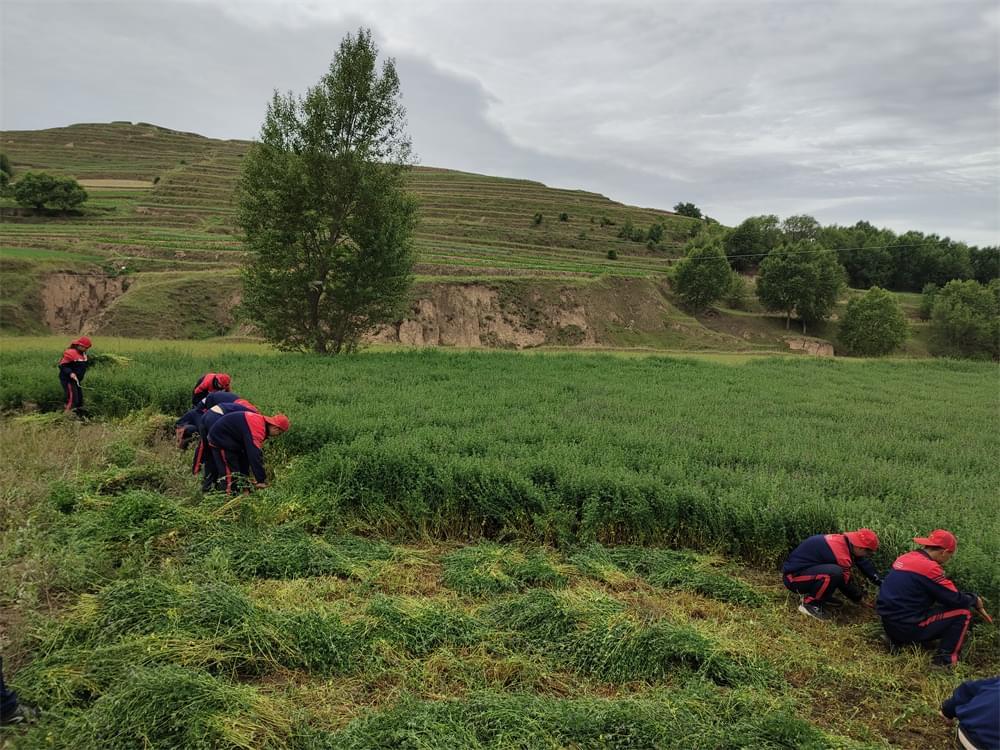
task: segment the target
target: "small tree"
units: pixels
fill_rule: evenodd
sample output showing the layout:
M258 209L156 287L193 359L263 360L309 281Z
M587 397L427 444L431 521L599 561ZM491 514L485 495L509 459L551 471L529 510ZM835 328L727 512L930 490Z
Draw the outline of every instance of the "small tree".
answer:
M933 310L934 303L939 287L933 283L928 283L923 288L918 314L922 320L930 320Z
M800 317L804 334L808 326L828 317L845 287L845 274L834 253L817 247L814 243L801 242L779 248L768 254L761 264L756 286L757 297L768 310L785 312L787 330L793 311Z
M701 210L693 203L689 202L680 202L673 207L673 211L679 215L699 219L703 218Z
M882 356L898 349L906 339L909 331L902 308L895 295L879 287L871 287L865 294L850 300L839 328L839 339L849 353L861 356Z
M974 358L1000 358L1000 280L994 279L987 287L973 280L964 281L952 280L936 293L931 319L932 347L936 354Z
M72 177L60 177L40 172L26 172L12 187L13 196L19 204L38 209L50 207L62 210L68 210L76 208L86 201L88 196L85 190Z
M238 217L251 258L244 271L243 313L266 337L284 349L335 353L355 350L364 334L400 315L407 301L413 262L411 236L415 221L415 202L405 193L403 180L411 157L397 74L391 58L377 69L378 51L368 30L344 38L326 75L302 97L275 93L268 107L260 138L245 157L238 192Z
M700 237L689 244L686 258L679 263L673 277L673 287L686 307L696 312L703 310L727 293L732 283L732 272L726 259L721 243L718 238Z

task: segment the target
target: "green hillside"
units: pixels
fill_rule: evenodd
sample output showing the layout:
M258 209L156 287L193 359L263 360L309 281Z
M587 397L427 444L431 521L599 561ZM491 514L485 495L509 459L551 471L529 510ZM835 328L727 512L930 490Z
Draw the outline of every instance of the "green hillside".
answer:
M664 211L627 206L595 193L551 188L534 181L500 178L429 167L416 167L408 179L419 206L415 299L429 301L431 319L415 322L435 335L401 343L504 347L576 345L703 351L788 351L783 319L765 314L750 293L738 310L720 306L706 316L693 317L678 308L666 282L668 269L701 221ZM233 192L249 142L213 139L141 123L110 123L2 133L0 147L20 174L33 169L74 176L91 194L82 213L71 215L25 211L9 199L0 199L0 331L11 333L70 332L82 327L95 334L207 339L235 331L231 306L238 298L237 270L244 253L234 218ZM664 227L660 243L635 242L620 236L629 226L644 230L657 223ZM927 356L926 334L911 304L915 334L904 351L911 356ZM123 297L93 289L92 278L128 276ZM475 286L474 290L453 295L467 300L441 305L442 289ZM50 312L75 306L75 300L92 300L91 308L70 317ZM456 327L475 332L469 337L442 330L457 318ZM833 337L835 323L811 332L820 339ZM499 318L515 332L505 337L495 332Z
M12 247L64 250L100 256L110 262L144 270L199 268L208 265L236 265L240 259L240 245L233 223L233 190L248 142L216 140L144 124L83 124L41 131L9 131L2 134L2 147L18 172L35 169L73 176L82 182L91 194L86 216L40 220L11 217L3 225L0 244ZM600 275L652 276L659 275L698 222L666 212L626 206L591 192L553 189L532 181L499 178L420 166L413 170L409 183L420 204L420 222L416 237L419 276ZM626 221L643 228L660 221L666 225L666 241L657 249L616 237ZM618 261L608 260L609 249L616 249ZM542 223L534 224L535 213L543 214Z

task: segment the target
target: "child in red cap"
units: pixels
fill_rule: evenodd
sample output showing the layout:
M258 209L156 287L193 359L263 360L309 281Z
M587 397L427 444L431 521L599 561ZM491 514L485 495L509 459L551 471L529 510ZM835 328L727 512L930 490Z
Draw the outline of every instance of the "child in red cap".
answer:
M827 620L831 617L824 607L838 604L834 596L838 589L854 602L861 602L864 590L851 581L852 568L856 566L867 578L877 585L881 585L881 580L870 558L878 548L879 542L877 535L871 529L863 528L858 530L839 534L815 535L804 540L789 556L782 568L783 581L787 589L802 595L799 611L815 619Z
M79 416L83 415L83 394L81 384L89 364L86 352L92 345L91 340L84 335L71 342L69 346L63 353L58 365L60 382L65 396L64 413L73 413Z
M921 549L906 553L896 559L880 590L876 606L889 642L895 647L912 644L929 645L939 640L936 654L932 663L936 666L948 668L957 663L975 610L988 619L981 597L973 593L960 592L954 583L946 577L942 567L955 553L958 544L955 536L947 530L937 529L926 537L913 538Z

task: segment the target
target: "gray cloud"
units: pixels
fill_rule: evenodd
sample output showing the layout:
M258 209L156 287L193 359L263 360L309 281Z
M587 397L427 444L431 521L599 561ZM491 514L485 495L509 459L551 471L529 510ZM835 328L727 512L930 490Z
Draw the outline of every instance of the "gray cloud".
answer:
M992 1L895 2L588 2L506 3L369 0L342 0L336 4L279 2L8 2L2 20L2 126L10 130L114 119L142 120L219 137L254 137L272 88L301 91L321 76L344 32L371 25L385 53L396 56L415 148L424 164L540 180L552 185L590 189L630 203L667 208L679 200L692 200L728 224L755 213L811 213L824 222L867 220L899 230L915 228L981 244L1000 242L1000 14Z

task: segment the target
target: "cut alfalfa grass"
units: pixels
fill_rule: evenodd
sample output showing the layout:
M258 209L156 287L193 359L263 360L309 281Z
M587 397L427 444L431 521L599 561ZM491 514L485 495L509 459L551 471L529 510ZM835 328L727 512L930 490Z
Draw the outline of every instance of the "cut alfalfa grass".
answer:
M766 599L747 584L711 567L711 558L680 551L631 546L607 548L594 544L574 554L570 559L585 575L613 586L622 584L629 574L640 576L653 586L690 591L724 602L754 606L761 606Z
M477 692L459 700L419 701L408 697L390 709L366 714L338 733L313 736L309 747L348 750L527 750L534 748L575 748L579 750L631 750L637 748L683 748L687 750L775 750L779 749L818 750L846 746L827 739L820 731L793 715L788 706L767 703L740 693L727 695L708 685L695 685L667 691L652 691L634 699L557 698L527 694Z
M676 671L690 671L723 685L748 684L767 685L775 679L775 672L763 663L742 664L726 653L715 643L689 626L677 625L662 620L649 624L640 624L623 617L572 634L560 647L565 661L577 669L605 681L616 683L625 683L637 680L658 683Z
M111 691L100 697L89 710L70 723L67 729L79 747L99 747L105 750L132 750L137 747L247 749L288 748L293 716L292 709L269 696L265 697L252 687L232 684L204 672L171 666L135 669Z
M483 640L485 629L480 622L453 604L449 605L412 598L378 596L368 605L367 614L373 621L371 633L373 638L385 640L403 649L412 656L424 656L443 646L455 647L472 646Z
M204 557L216 551L227 559L232 572L240 578L293 578L324 575L360 579L366 578L373 563L391 559L393 552L390 546L347 537L335 538L332 542L292 525L264 528L260 528L229 524L218 526L213 532L194 539L187 550L194 558Z
M333 614L313 612L298 612L278 615L274 618L280 630L281 638L289 653L283 657L284 667L297 668L324 675L348 674L361 669L370 657L370 638L368 628L363 622L346 623Z
M514 596L487 607L486 614L495 625L504 629L513 630L536 648L547 649L559 639L564 638L578 629L581 624L603 621L622 610L624 605L598 592L572 589L560 591L535 589L519 596Z
M444 584L448 587L465 594L483 596L520 591L533 586L561 587L567 583L567 577L554 566L544 551L539 549L527 552L511 547L504 547L490 542L466 547L445 555L442 559Z
M210 666L242 674L258 674L283 666L295 666L303 661L296 648L295 638L288 632L295 623L290 619L256 607L241 589L221 582L175 585L159 578L146 577L115 582L107 586L96 595L84 595L56 627L43 637L39 649L48 655L60 650L68 652L59 658L70 659L82 649L114 648L121 643L152 636L196 644L219 657L198 666Z

